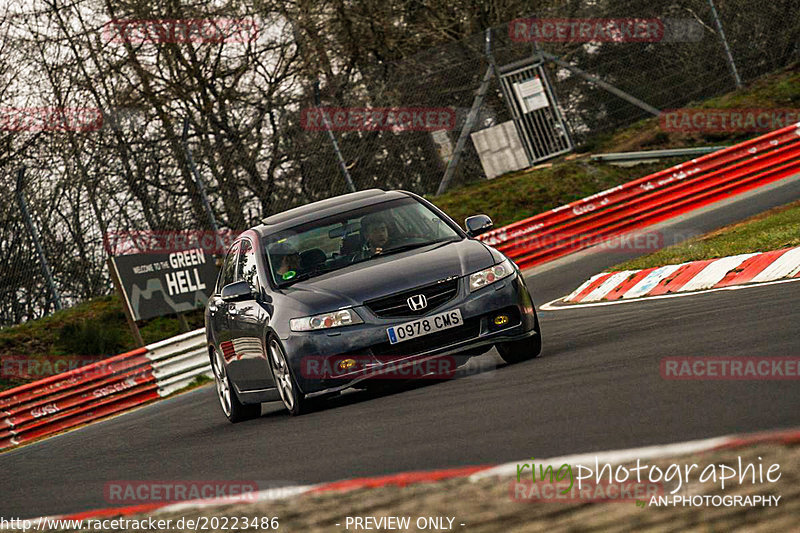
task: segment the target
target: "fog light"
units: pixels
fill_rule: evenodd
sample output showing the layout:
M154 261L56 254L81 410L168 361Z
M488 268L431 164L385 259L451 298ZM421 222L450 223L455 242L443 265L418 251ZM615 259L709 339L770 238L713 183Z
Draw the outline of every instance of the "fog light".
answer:
M497 315L494 319L493 321L495 325L500 326L507 324L509 322L509 318L507 315L501 314L503 315Z
M341 360L338 364L338 370L340 371L344 371L354 367L356 365L356 361L353 359L343 359L345 360Z

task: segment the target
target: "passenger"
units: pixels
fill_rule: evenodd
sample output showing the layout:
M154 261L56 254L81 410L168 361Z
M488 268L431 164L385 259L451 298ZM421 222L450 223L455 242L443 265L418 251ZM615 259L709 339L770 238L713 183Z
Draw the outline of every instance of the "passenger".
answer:
M292 246L287 243L279 243L272 246L269 250L271 263L275 271L276 281L286 280L291 279L297 275L300 265L300 255Z

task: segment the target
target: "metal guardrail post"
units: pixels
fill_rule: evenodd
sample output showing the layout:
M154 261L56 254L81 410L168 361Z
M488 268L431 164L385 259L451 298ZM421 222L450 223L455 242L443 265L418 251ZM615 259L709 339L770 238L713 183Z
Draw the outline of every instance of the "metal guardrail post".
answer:
M594 84L653 115L657 116L660 114L660 110L620 89L604 81L597 77L592 75L552 54L545 52L541 52L541 56L569 70L577 75Z
M453 176L469 135L480 110L491 79L495 70L494 60L491 51L491 29L487 28L485 35L485 41L486 55L489 65L485 73L465 122L454 150L453 156L449 162L441 181L436 192L437 196L442 194L446 191Z
M207 196L204 182L197 168L190 148L188 144L188 137L189 117L185 116L183 122L182 137L182 141L184 152L199 191L204 208L209 219L211 227L215 234L215 241L217 244L219 254L225 254L225 247L219 232L215 217L212 210Z
M356 192L356 188L349 172L337 141L333 132L327 116L321 109L321 103L319 87L319 81L317 80L314 84L314 98L316 107L322 117L325 127L325 131L327 132L337 158L339 168L344 177L350 192Z
M133 312L123 290L122 283L113 256L110 256L107 260L107 265L112 282L121 300L126 320L135 342L138 347L143 347L145 344L137 324L135 320Z
M720 20L713 0L708 0L714 20L722 42L726 56L726 58L737 88L742 88L742 82L737 70L734 60Z
M25 222L25 224L32 239L38 256L43 274L50 290L52 301L57 311L62 309L59 293L55 285L53 277L47 260L40 243L38 232L31 219L23 192L25 167L24 166L19 169L17 176L16 191L17 200Z

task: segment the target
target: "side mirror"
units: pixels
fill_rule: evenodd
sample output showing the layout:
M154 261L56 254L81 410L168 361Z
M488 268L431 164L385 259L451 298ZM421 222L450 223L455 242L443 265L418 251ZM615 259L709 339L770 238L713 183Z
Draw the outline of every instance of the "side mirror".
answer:
M238 281L224 286L221 292L221 299L226 302L232 302L253 299L253 293L248 281Z
M493 225L492 220L486 215L480 214L465 218L465 226L467 235L473 238L491 229Z

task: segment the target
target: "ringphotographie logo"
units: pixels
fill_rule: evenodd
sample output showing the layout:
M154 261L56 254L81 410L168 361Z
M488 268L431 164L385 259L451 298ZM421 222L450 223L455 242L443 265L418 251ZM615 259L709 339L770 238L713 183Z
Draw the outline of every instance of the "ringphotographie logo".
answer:
M0 107L0 131L17 132L86 132L99 130L103 124L103 114L98 108L65 107Z
M246 43L258 38L258 24L253 18L232 19L228 18L207 19L114 19L104 25L102 34L104 42L137 44L150 43L158 44L169 43Z
M314 107L301 110L301 126L307 131L323 131L328 129L338 131L428 131L451 130L455 127L456 117L456 112L454 108L444 107Z
M104 498L107 503L130 505L149 503L165 503L205 499L217 499L250 501L254 500L259 487L255 481L236 481L212 480L186 481L182 480L150 481L118 480L105 483L104 488Z
M729 356L725 357L665 357L660 360L660 372L663 379L668 380L794 380L800 379L800 357L790 356L764 357Z
M651 464L639 458L626 464L614 464L603 462L596 455L594 464L583 462L577 464L544 462L537 465L533 456L530 462L516 463L516 475L509 484L509 495L513 502L550 502L573 503L604 502L635 502L637 507L674 505L741 506L745 507L778 505L781 497L771 494L772 488L767 486L769 493L744 497L740 495L729 498L707 495L703 496L691 493L695 483L709 483L723 491L753 485L776 484L782 476L779 463L765 465L759 456L757 462L747 462L740 456L726 464L712 462L704 464L681 462Z
M800 109L790 108L697 108L695 109L676 109L662 111L659 115L659 126L662 131L687 133L698 132L716 133L731 132L767 132L782 128L800 122Z

